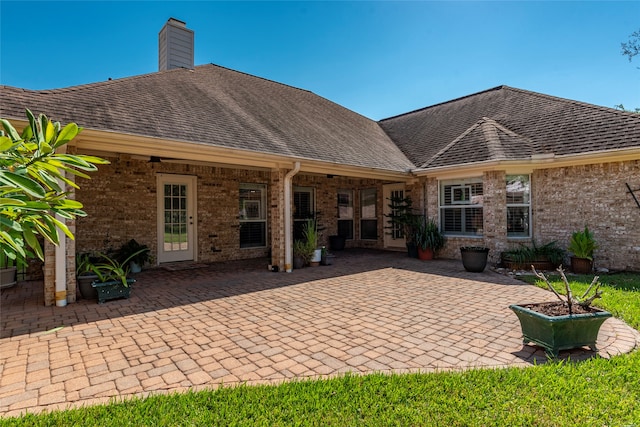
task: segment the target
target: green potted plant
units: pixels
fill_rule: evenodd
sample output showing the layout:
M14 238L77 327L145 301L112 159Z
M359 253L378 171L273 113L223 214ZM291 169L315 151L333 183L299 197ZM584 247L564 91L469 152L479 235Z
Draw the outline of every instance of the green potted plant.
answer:
M116 254L116 258L120 260L130 259L130 269L131 273L139 273L146 262L150 261L150 249L145 245L139 244L135 239L131 239L120 247Z
M302 268L307 264L308 264L313 254L313 253L309 251L309 247L305 241L301 240L295 240L293 246L293 268L298 269Z
M333 264L333 260L335 257L335 255L331 254L324 245L321 249L321 265L331 265Z
M544 348L547 354L553 357L557 357L559 351L588 346L596 352L596 342L599 330L603 322L612 315L609 312L592 307L591 303L597 298L601 297L602 293L599 288L598 276L594 277L593 281L581 298L574 297L569 283L564 273L562 266L557 268L565 287L565 296L560 295L553 287L546 276L532 268L535 275L544 282L560 301L537 303L517 304L508 306L517 316L520 322L523 335L524 344L532 342ZM593 295L589 296L594 285Z
M97 299L97 292L91 285L94 281L98 279L98 275L94 272L95 264L98 260L96 256L90 253L80 253L76 255L76 281L81 297L85 299Z
M405 197L393 197L389 198L390 202L389 206L392 213L384 215L389 219L389 225L385 227L392 230L388 233L392 233L399 229L401 230L406 242L407 252L409 257L418 258L418 248L416 238L416 233L420 226L422 219L422 215L416 214L413 209L412 204L412 200L410 196Z
M136 281L128 276L130 269L130 261L136 256L145 251L145 248L133 253L128 257L121 261L102 253L98 255L99 259L98 263L91 263L91 270L98 276L91 286L96 290L98 302L103 303L107 300L121 297L130 298L130 285Z
M312 266L318 266L320 263L322 250L318 247L319 237L319 233L316 225L316 221L312 219L308 219L303 228L303 235L306 242L307 251L311 253L311 257L309 260L309 264Z
M571 268L574 273L579 274L589 274L593 269L593 254L597 246L593 233L585 226L584 231L578 231L573 233L570 239L568 249L573 255L571 258Z
M522 244L517 248L501 252L501 259L502 265L506 268L514 270L526 270L530 269L532 265L538 270L553 270L564 263L565 251L557 245L557 241L553 241L540 246L533 240L531 246Z
M460 248L461 254L461 259L464 267L466 271L473 272L483 272L486 267L488 258L489 248L480 246L464 246Z
M444 246L445 242L445 237L440 231L437 224L433 219L428 219L423 216L418 223L418 227L416 231L416 242L418 249L418 258L422 260L429 260L434 258L436 252Z

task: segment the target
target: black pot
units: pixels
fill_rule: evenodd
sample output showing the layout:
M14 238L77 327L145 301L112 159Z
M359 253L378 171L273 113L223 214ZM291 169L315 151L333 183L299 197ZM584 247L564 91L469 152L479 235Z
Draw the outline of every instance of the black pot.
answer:
M346 241L346 238L342 236L338 235L331 235L333 236L329 236L329 240L330 248L333 251L337 251L344 250Z
M81 295L83 299L96 300L98 297L96 289L92 287L92 283L98 279L98 276L94 274L85 274L77 276L77 284Z
M304 267L304 261L302 257L293 255L293 269L300 269Z
M463 265L465 269L470 272L483 272L486 266L488 257L489 248L481 247L461 247L461 256Z
M411 243L406 243L407 251L409 257L414 258L418 258L418 249L417 245L413 242L409 242Z

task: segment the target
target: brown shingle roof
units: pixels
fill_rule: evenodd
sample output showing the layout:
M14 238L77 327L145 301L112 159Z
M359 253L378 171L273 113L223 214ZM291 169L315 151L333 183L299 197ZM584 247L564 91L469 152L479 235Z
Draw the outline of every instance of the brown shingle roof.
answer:
M413 163L420 167L449 166L498 159L497 151L490 152L490 148L501 148L505 159L525 159L537 154L549 154L562 155L640 147L640 115L508 87L501 86L489 90L380 121L382 127ZM498 141L492 134L491 127L496 129Z
M73 121L86 128L214 145L280 155L393 171L407 171L415 167L383 131L376 122L310 92L210 64L197 67L193 70L179 69L56 90L36 91L0 86L0 116L7 118L23 119L25 107L64 123Z

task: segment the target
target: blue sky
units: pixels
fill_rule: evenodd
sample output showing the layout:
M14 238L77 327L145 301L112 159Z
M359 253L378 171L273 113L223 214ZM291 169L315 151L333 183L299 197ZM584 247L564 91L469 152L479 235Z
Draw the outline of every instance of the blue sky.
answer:
M158 32L170 16L186 22L195 33L195 64L212 63L309 90L373 119L381 119L498 86L502 84L610 107L622 103L628 108L640 107L640 56L631 63L621 55L620 43L628 40L629 35L640 28L640 2L390 2L221 2L93 1L44 2L0 0L0 83L30 89L51 89L157 72Z

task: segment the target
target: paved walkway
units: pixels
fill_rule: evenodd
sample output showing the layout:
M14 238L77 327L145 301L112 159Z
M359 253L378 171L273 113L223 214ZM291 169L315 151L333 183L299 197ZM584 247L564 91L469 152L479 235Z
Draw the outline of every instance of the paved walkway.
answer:
M156 269L140 273L129 300L113 300L102 305L84 300L63 308L42 306L42 283L26 282L2 291L0 353L0 416L13 415L108 402L109 398L191 389L211 388L223 384L276 382L292 378L313 378L351 372L422 372L483 367L525 366L546 361L544 351L532 345L523 346L518 320L508 308L508 304L552 300L551 293L490 271L467 274L458 261L419 261L395 252L339 252L334 265L297 270L290 274L268 272L266 261L236 262L175 271ZM599 354L604 357L629 352L640 343L640 335L618 319L605 321L598 340ZM583 359L595 356L587 349L561 352L560 358Z

